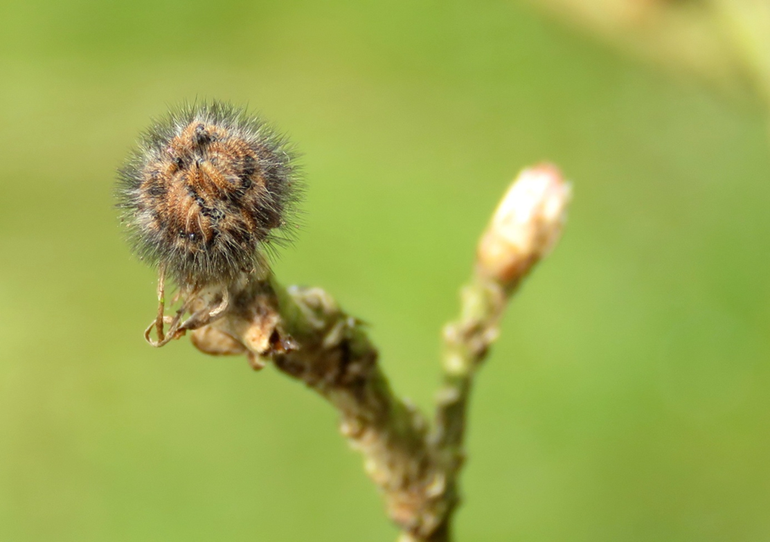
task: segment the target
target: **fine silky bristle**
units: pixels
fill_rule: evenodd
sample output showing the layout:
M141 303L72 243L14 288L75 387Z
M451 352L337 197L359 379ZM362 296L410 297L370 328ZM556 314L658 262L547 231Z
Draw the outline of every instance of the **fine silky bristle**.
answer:
M262 250L267 243L280 242L291 236L291 215L299 193L298 181L291 151L285 138L277 134L260 119L241 108L217 101L186 105L154 123L140 138L139 144L119 172L118 198L133 249L143 259L164 269L168 276L182 286L200 286L231 281L239 274L253 272L260 266Z

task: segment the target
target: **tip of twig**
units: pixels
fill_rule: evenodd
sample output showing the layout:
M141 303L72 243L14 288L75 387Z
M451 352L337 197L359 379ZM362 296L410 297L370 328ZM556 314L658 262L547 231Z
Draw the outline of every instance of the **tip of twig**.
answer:
M479 273L498 282L506 287L514 287L538 261L549 253L560 237L571 195L571 186L564 179L560 170L553 164L541 164L522 171L511 185L499 204L488 227L482 236L477 249L477 266Z

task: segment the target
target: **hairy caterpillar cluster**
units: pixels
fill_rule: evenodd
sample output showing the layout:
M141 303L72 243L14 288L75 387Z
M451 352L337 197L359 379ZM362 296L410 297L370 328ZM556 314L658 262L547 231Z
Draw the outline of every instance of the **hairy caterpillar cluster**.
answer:
M240 274L254 272L264 264L263 249L271 243L279 243L291 236L291 215L298 196L298 181L292 153L285 138L279 135L261 120L244 109L218 101L186 105L157 121L141 135L138 146L118 173L118 202L133 250L144 260L160 268L161 280L167 275L183 288L197 288L230 282Z

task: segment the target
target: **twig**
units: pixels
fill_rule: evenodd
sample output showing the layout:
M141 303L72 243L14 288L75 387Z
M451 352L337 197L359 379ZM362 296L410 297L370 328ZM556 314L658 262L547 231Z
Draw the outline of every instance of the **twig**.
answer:
M542 166L523 172L504 198L480 243L473 280L462 290L460 319L445 328L444 382L438 396L434 428L430 430L423 415L398 397L392 390L377 361L378 352L366 335L365 324L342 311L331 296L319 288L283 288L267 270L261 275L245 275L227 286L225 292L202 292L191 302L192 310L208 316L208 324L193 331L192 341L199 350L213 355L246 354L256 370L269 360L284 374L301 381L327 399L339 412L341 432L364 457L366 471L382 491L388 515L402 531L400 542L446 542L450 540L450 520L459 502L458 475L462 466L467 407L473 378L498 333L498 322L513 291L536 262L552 247L559 235L570 191L554 166ZM220 315L213 312L228 297L229 303Z

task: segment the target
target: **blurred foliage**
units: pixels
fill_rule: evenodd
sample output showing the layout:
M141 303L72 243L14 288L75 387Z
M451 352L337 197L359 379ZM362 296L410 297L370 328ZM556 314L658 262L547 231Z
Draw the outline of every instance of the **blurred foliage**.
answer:
M356 456L336 433L334 413L315 396L269 369L253 374L241 358L206 358L183 340L156 352L140 336L155 311L154 273L130 257L118 227L112 196L114 173L139 131L169 104L199 96L249 103L289 133L302 151L308 192L300 240L275 263L282 281L321 285L370 325L395 388L427 407L436 383L440 325L455 313L457 287L468 276L475 240L516 170L542 159L555 160L575 183L575 200L564 240L516 298L474 397L464 506L458 517L458 541L754 541L770 538L770 438L768 254L770 167L762 109L755 103L723 100L696 84L670 80L509 1L354 2L191 2L138 0L130 3L32 0L0 3L0 393L0 539L9 541L342 540L388 541L396 537Z
M649 60L667 67L670 72L698 76L732 93L753 92L770 107L770 4L765 0L528 0L533 4L550 12L572 25L586 30Z

